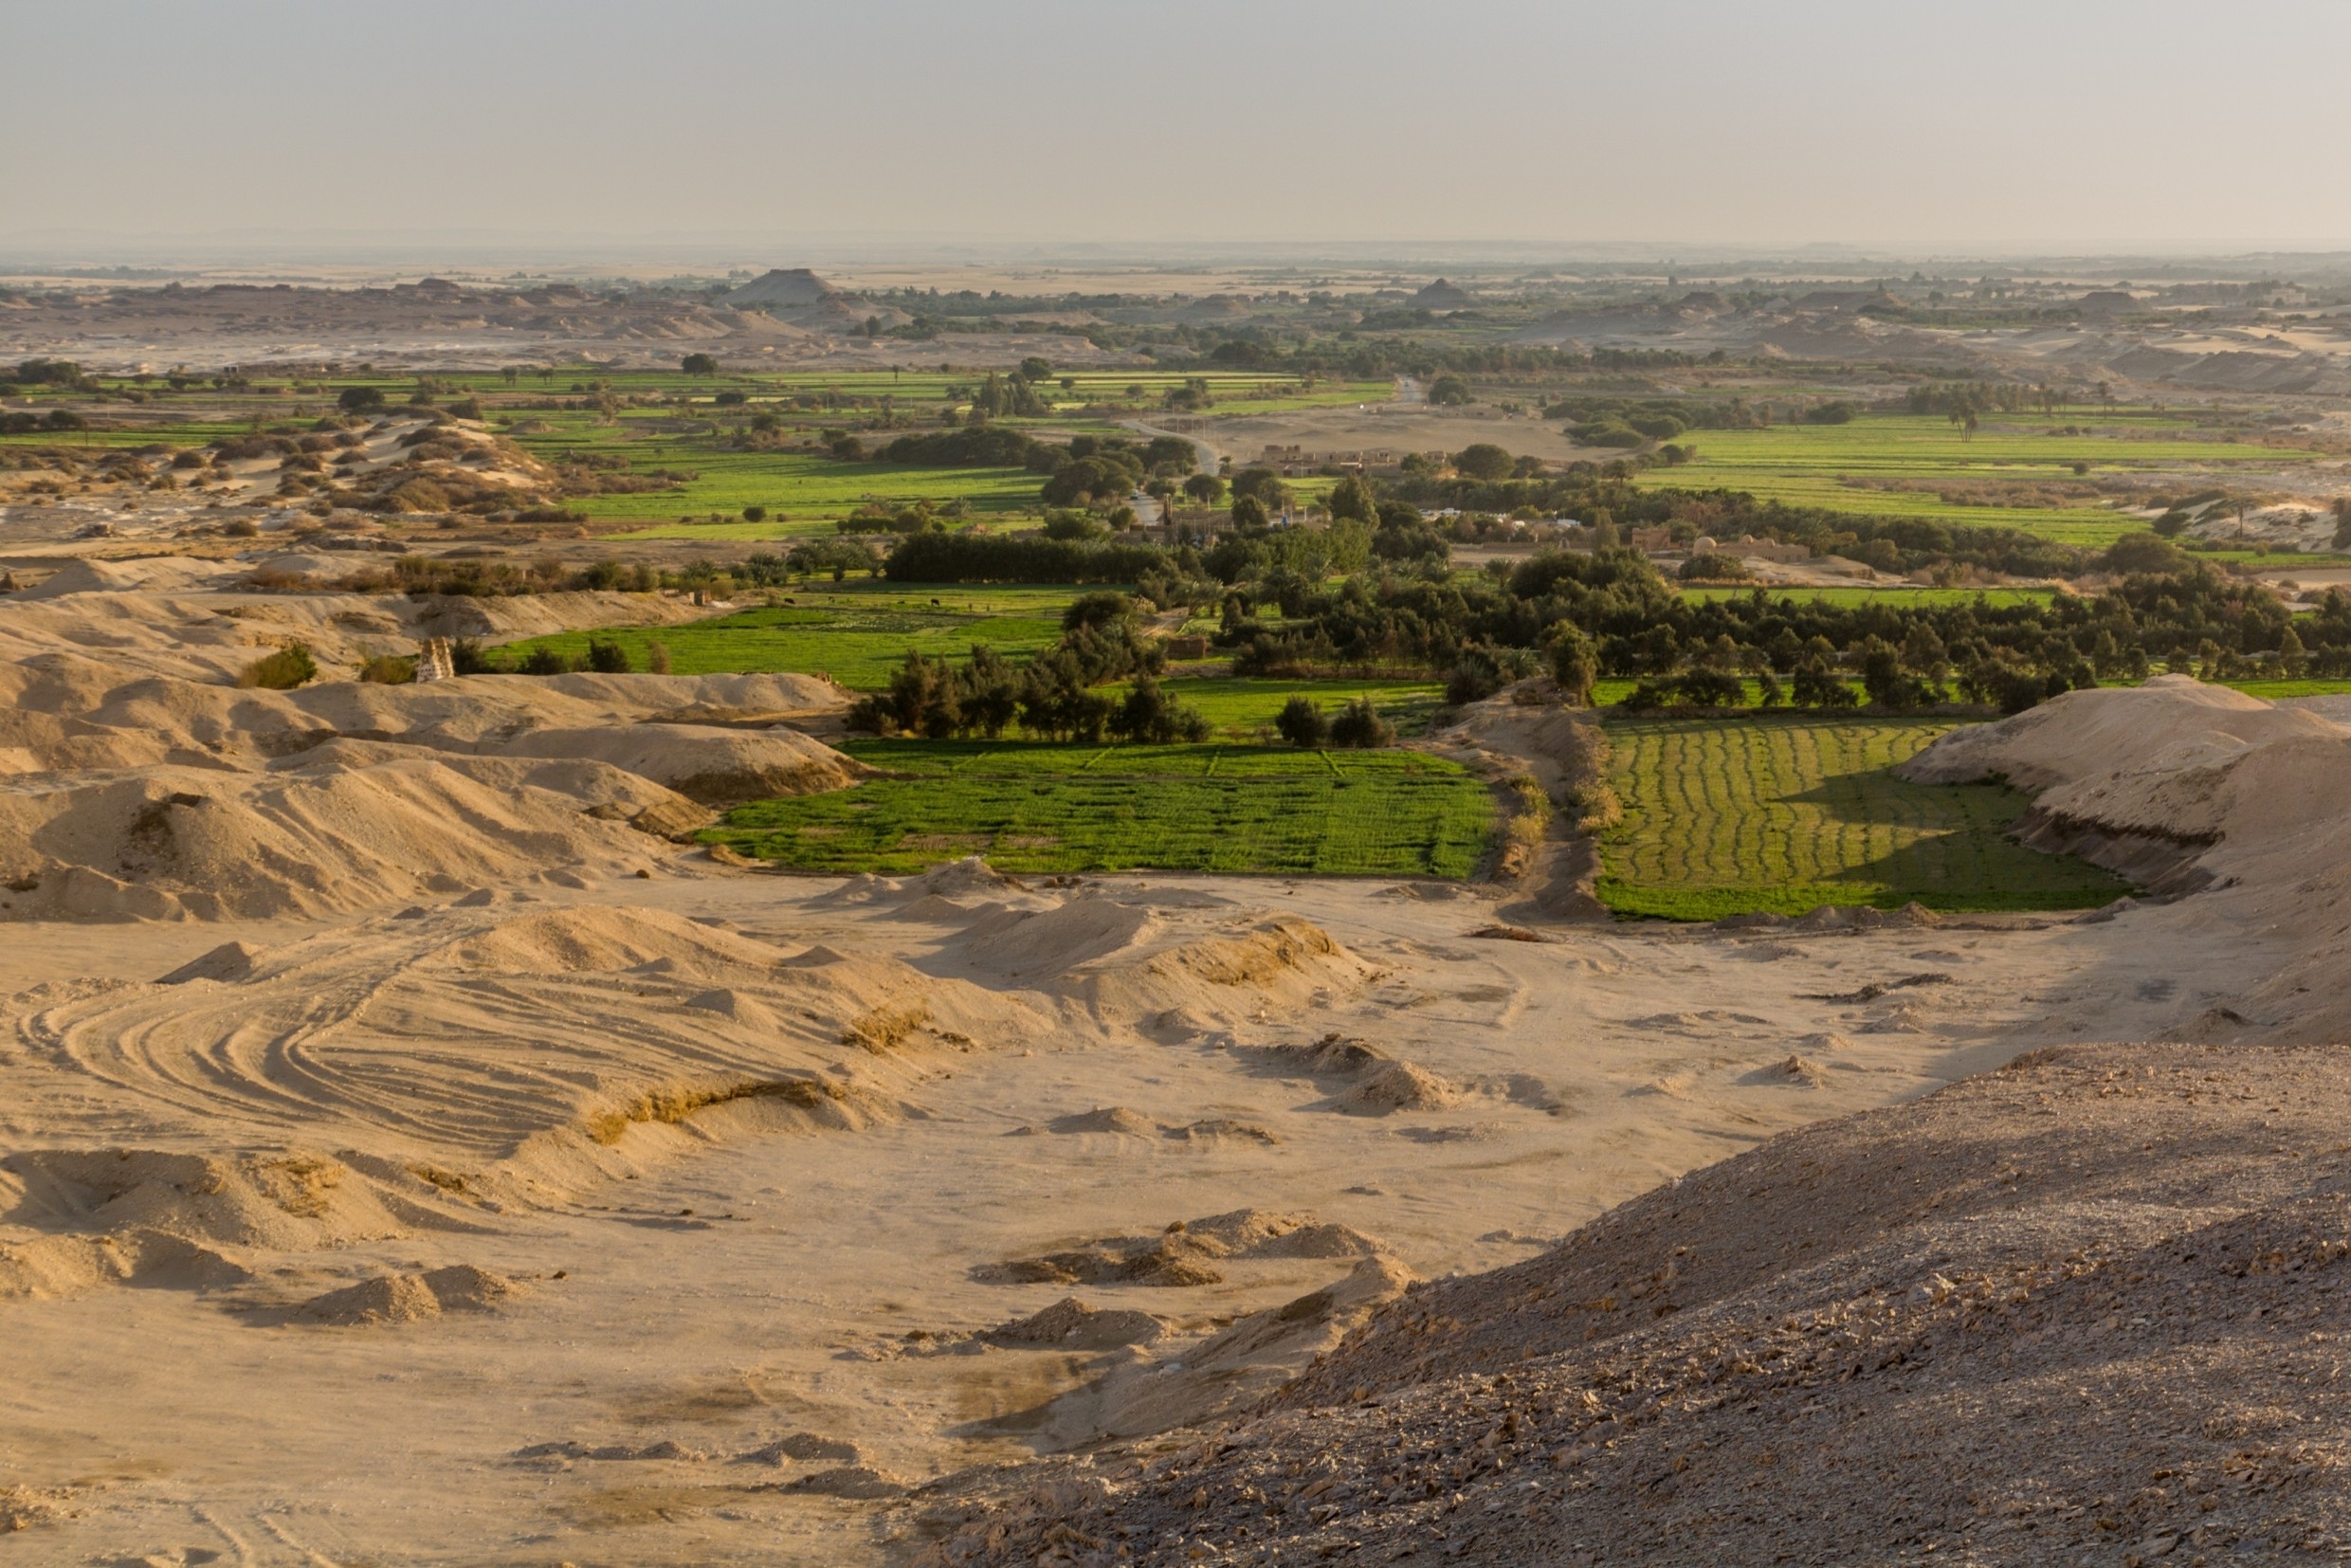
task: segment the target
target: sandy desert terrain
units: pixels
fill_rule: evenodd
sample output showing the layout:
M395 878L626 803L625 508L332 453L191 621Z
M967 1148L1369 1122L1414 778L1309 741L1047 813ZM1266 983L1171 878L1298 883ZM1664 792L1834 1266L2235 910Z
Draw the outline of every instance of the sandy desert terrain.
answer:
M2034 1114L1972 1078L2026 1053L2105 1041L2312 1042L2341 1028L2326 910L2344 873L2330 782L2351 724L2169 678L2134 692L2082 693L1934 748L1916 766L1956 779L1996 770L2044 793L2036 833L2194 896L2086 917L1816 916L1679 929L1552 921L1508 888L1124 875L1015 883L972 862L904 881L782 878L675 841L725 800L837 787L856 767L809 738L842 694L807 677L506 677L263 692L223 684L263 631L330 638L358 611L394 647L435 632L416 600L281 593L257 629L232 561L80 562L56 553L43 588L8 599L0 1027L0 1302L11 1348L0 1503L19 1561L995 1561L1180 1535L1243 1559L1267 1537L1324 1542L1330 1513L1248 1504L1245 1538L1210 1487L1172 1527L1161 1496L1103 1482L1121 1464L1200 1466L1196 1441L1307 1374L1226 1445L1230 1468L1270 1441L1343 1454L1376 1388L1457 1413L1491 1362L1484 1321L1561 1388L1595 1353L1675 1357L1689 1318L1608 1340L1585 1319L1521 1320L1509 1282L1568 1268L1596 1247L1676 1275L1676 1228L1648 1217L1697 1171L1714 1230L1786 1258L1795 1231L1740 1208L1725 1158L1813 1161L1822 1216L1882 1194L1867 1156L1909 1116L1990 1146ZM2139 1246L2259 1207L2234 1188L2106 1228ZM618 612L599 595L549 595L472 611L592 624ZM1444 1321L1447 1355L1394 1361L1395 1325ZM1489 1488L1551 1461L1516 1441L1485 1449ZM1432 1541L1412 1503L1394 1522L1391 1544Z

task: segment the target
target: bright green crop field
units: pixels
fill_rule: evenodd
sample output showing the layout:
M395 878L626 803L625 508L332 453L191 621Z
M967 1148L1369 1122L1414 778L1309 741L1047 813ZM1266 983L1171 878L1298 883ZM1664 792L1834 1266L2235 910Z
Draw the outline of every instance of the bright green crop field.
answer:
M890 584L847 584L807 590L792 595L793 603L668 627L608 629L592 635L625 648L635 670L648 668L650 644L659 642L669 651L673 674L778 672L828 675L847 688L869 691L884 688L909 650L962 661L976 642L1010 657L1027 657L1052 646L1061 634L1060 614L1077 592L1066 587L947 588L935 594L908 593ZM576 630L506 645L516 657L547 646L578 660L585 655L591 633Z
M1378 712L1407 737L1423 733L1435 710L1443 704L1443 686L1437 683L1337 679L1307 681L1273 678L1187 677L1178 675L1162 683L1169 696L1198 708L1222 738L1271 741L1274 719L1292 695L1307 695L1329 716L1358 698L1368 698Z
M2145 521L2089 501L2065 505L1979 505L1946 501L1932 490L1880 489L1845 484L1846 477L2044 484L2074 483L2125 471L2143 473L2180 468L2180 489L2195 489L2242 472L2251 483L2259 473L2313 460L2316 452L2198 438L2184 418L2136 410L2125 414L2065 414L2041 422L1996 418L1969 437L1940 415L1866 414L1841 426L1782 425L1764 429L1692 431L1683 439L1697 446L1698 455L1689 465L1649 470L1643 482L1696 489L1724 486L1794 504L1886 516L1925 517L1957 523L2013 527L2078 546L2103 547L2124 533L2142 530ZM2044 433L2051 424L2078 423L2087 417L2100 433L2065 437ZM2089 464L2087 475L2075 475L2074 463Z
M2083 862L2029 851L2003 835L2030 798L2001 786L1921 786L1897 779L1889 770L1953 725L1949 719L1792 716L1729 720L1610 719L1611 781L1627 809L1623 823L1603 836L1599 897L1621 915L1700 921L1759 910L1795 915L1828 904L1897 907L1911 901L1944 911L2095 908L2131 890L2123 881Z
M1327 752L1231 745L1135 746L962 741L848 741L842 749L886 775L833 793L756 802L738 808L702 838L796 870L903 874L976 853L1001 870L1033 872L1140 869L1308 875L1467 877L1487 850L1496 819L1490 793L1457 764L1408 751Z

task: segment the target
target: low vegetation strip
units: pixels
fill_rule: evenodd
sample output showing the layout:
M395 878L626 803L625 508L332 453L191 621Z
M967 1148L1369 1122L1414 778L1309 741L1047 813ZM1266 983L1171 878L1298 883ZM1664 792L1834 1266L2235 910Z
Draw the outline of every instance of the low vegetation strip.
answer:
M1942 719L1789 716L1733 720L1665 718L1612 719L1612 783L1625 805L1625 820L1603 838L1599 897L1620 914L1693 921L1759 911L1796 915L1826 904L1897 906L1912 902L1944 911L2091 908L2130 891L2121 880L2085 863L2026 850L2004 834L2029 799L2002 786L1915 786L1889 772L1952 725Z
M1024 657L1051 647L1061 634L1060 613L1067 595L1009 593L995 595L957 594L953 605L938 608L866 595L841 595L839 602L755 609L682 626L558 633L510 645L507 656L521 660L541 647L574 660L584 659L591 640L623 647L633 670L654 668L653 644L662 645L673 674L783 672L827 674L854 691L882 690L911 649L935 658L965 659L973 644L983 644L1009 657Z
M901 874L976 853L1003 870L1033 872L1145 869L1285 874L1467 877L1490 847L1495 813L1488 790L1456 764L1409 751L1333 752L1221 745L1123 746L962 741L849 741L843 749L888 775L835 793L757 802L738 808L702 838L781 866L815 872Z

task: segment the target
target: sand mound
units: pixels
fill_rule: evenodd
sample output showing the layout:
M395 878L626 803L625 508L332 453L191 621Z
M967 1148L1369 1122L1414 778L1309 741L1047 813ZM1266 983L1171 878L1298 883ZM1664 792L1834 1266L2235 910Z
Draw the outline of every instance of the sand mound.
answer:
M1079 899L1040 913L1010 909L971 928L959 951L974 968L1011 977L1040 977L1063 975L1070 970L1146 943L1162 929L1149 910L1102 899Z
M301 1156L29 1151L0 1164L0 1194L22 1182L7 1218L58 1232L156 1231L205 1244L295 1249L477 1218L487 1205L546 1202L715 1138L863 1130L904 1120L935 1060L1034 1040L1045 1021L1018 1000L887 960L811 948L794 954L738 933L657 910L488 904L379 919L261 954L242 978L42 989L12 999L9 1036L46 1064L39 1074L13 1076L9 1120L55 1138L100 1137L127 1118L165 1134L261 1149L314 1140L340 1151L337 1160Z
M338 1161L302 1152L227 1158L134 1149L51 1150L21 1152L0 1160L0 1168L21 1183L21 1195L8 1218L56 1231L158 1233L204 1247L227 1246L304 1250L400 1233L404 1225L383 1205L370 1185Z
M487 933L453 947L450 957L468 968L524 975L615 972L662 966L658 974L717 980L733 975L765 975L788 956L770 945L664 911L596 905L547 911L503 921ZM689 1005L704 1005L698 996Z
M17 1240L0 1239L0 1299L41 1300L76 1295L107 1285L207 1291L244 1284L253 1278L248 1270L210 1249L162 1231L133 1229L106 1235L46 1234Z
M870 1467L859 1466L836 1468L796 1478L778 1488L785 1492L859 1500L873 1500L900 1496L908 1490L908 1483L901 1477Z
M2342 1048L2142 1047L2050 1050L1916 1102L1804 1128L1618 1208L1541 1257L1493 1273L1421 1285L1389 1304L1248 1421L1118 1481L1084 1461L1044 1468L1029 1495L983 1512L933 1560L987 1563L1033 1560L1048 1527L1139 1539L1233 1540L1246 1522L1254 1549L1312 1559L1340 1547L1377 1559L1445 1536L1449 1557L1496 1565L1561 1559L1561 1541L1691 1541L1709 1561L1838 1560L1931 1549L1972 1559L2058 1563L2174 1551L2275 1556L2351 1523L2334 1455L2351 1439L2351 1414L2324 1394L2351 1320L2351 1201L2342 1193L2341 1121L2351 1102Z
M579 796L476 775L475 767L431 759L402 759L367 767L328 766L282 776L231 775L171 767L134 776L32 785L0 794L0 846L14 846L0 909L16 919L247 919L346 913L430 891L510 881L549 867L576 867L609 877L643 866L649 842L624 825L584 815ZM643 783L609 793L657 799ZM615 784L630 775L605 770Z
M802 1431L789 1434L737 1456L735 1462L777 1465L792 1461L811 1462L817 1461L862 1463L866 1456L856 1443L827 1438L811 1432Z
M160 977L157 984L179 984L197 979L230 981L244 979L250 975L263 951L240 939L219 946Z
M1115 1367L1103 1377L1019 1417L1017 1423L1046 1449L1066 1449L1202 1425L1254 1403L1330 1352L1377 1306L1401 1295L1414 1276L1389 1257L1365 1257L1340 1281L1277 1306L1243 1317L1219 1332L1194 1340L1157 1340L1150 1356Z
M1180 1014L1199 1025L1257 1013L1267 1007L1301 1008L1321 997L1358 990L1374 971L1309 921L1285 915L1235 919L1204 935L1188 936L1155 948L1123 946L1101 958L1066 968L1049 989L1079 1002L1105 1022L1136 1022L1158 1014Z
M1166 1324L1156 1316L1141 1311L1095 1309L1071 1297L1027 1318L1016 1320L983 1332L979 1337L992 1343L1011 1347L1047 1348L1069 1350L1105 1350L1154 1343L1166 1334Z
M1057 1118L1048 1124L1050 1131L1061 1134L1107 1133L1132 1137L1157 1138L1163 1130L1158 1122L1126 1107L1115 1106Z
M1340 1108L1359 1114L1385 1115L1394 1111L1438 1109L1458 1103L1464 1096L1460 1086L1410 1062L1388 1062L1370 1071L1335 1099Z
M1192 1221L1173 1223L1157 1235L1106 1237L1063 1251L975 1269L975 1277L988 1283L1127 1284L1181 1287L1219 1283L1223 1277L1205 1260L1300 1258L1364 1258L1383 1250L1376 1240L1343 1225L1318 1223L1311 1214L1272 1212L1247 1209Z
M521 1293L513 1282L468 1265L444 1267L419 1275L394 1275L369 1280L312 1298L291 1310L290 1322L353 1326L415 1322L434 1318L449 1311L490 1311Z
M820 743L789 729L739 731L682 723L619 728L543 729L528 733L506 745L505 755L599 760L645 777L705 805L725 806L755 799L822 793L846 787L869 771Z

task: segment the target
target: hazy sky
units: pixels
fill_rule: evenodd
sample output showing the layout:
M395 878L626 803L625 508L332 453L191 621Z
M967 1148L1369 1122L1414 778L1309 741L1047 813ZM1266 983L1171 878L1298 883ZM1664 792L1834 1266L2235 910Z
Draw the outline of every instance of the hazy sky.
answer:
M1828 0L1352 0L1133 4L1111 0L834 0L823 5L725 0L0 0L0 246L131 250L224 236L506 238L536 246L601 235L668 247L714 237L1003 244L1485 239L1862 245L1940 250L2187 246L2239 249L2350 245L2351 6L2342 0L1977 0L1972 4Z

